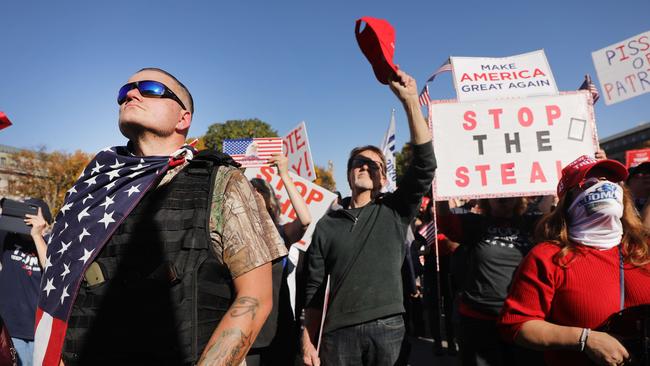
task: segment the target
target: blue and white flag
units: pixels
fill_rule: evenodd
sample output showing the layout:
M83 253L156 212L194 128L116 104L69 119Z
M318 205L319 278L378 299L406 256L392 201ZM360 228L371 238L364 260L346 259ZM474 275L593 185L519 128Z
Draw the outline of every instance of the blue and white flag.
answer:
M393 109L391 115L390 123L383 140L380 148L382 151L386 159L387 181L386 185L382 188L382 192L393 192L397 188L396 181L397 178L396 173L395 148L395 109Z

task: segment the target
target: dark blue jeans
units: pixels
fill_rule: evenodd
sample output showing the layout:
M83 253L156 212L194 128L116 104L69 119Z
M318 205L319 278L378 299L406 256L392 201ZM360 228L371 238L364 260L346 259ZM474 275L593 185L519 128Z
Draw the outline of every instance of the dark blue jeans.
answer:
M403 318L401 314L391 316L325 333L321 343L320 358L323 366L393 366L399 357L402 341L405 336L405 330Z

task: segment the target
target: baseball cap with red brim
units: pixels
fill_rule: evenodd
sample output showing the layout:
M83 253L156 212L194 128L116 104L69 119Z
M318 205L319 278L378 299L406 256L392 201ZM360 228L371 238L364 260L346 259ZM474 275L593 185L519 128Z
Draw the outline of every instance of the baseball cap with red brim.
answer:
M570 189L579 185L594 168L599 168L599 175L612 182L619 182L624 180L628 177L628 172L624 165L615 160L607 159L598 160L592 157L583 155L572 162L562 169L562 175L557 187L558 198L564 196Z
M395 32L392 26L386 20L370 17L362 17L356 21L355 33L359 46L371 65L378 81L383 84L388 84L390 76L396 73L398 68L393 62L395 46ZM362 22L366 22L366 27L360 32Z
M4 113L0 111L0 130L1 130L8 127L12 125L5 113Z

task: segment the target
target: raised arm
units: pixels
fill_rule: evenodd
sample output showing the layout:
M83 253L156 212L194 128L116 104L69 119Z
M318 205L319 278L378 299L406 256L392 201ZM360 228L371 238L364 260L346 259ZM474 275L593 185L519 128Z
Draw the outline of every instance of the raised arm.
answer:
M404 108L408 119L411 136L411 143L417 145L422 144L432 139L430 134L419 104L417 85L415 79L403 71L399 69L396 74L390 81L390 87L394 94L398 97Z
M34 241L40 265L43 267L45 266L46 260L47 245L43 237L48 225L47 221L44 218L40 207L36 215L26 214L24 222L31 227L30 233L33 241Z
M294 243L299 241L303 236L311 222L312 218L308 208L302 196L297 190L288 172L288 162L286 157L281 153L275 153L269 160L270 164L275 164L278 170L279 175L289 196L293 208L296 214L297 219L282 226L284 232L285 244L289 246Z

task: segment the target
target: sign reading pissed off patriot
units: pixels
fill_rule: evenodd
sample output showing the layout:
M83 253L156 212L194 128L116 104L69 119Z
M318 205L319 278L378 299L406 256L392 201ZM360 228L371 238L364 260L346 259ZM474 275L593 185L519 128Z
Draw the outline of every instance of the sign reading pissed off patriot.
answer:
M597 148L597 138L592 105L588 91L577 91L551 96L494 100L473 102L433 101L429 108L433 134L433 143L438 164L434 186L434 195L437 201L455 198L480 198L554 194L563 167L581 155L593 156Z
M552 73L543 49L514 56L498 58L478 57L451 57L454 83L457 94L458 101L469 101L548 95L558 95L558 90Z

